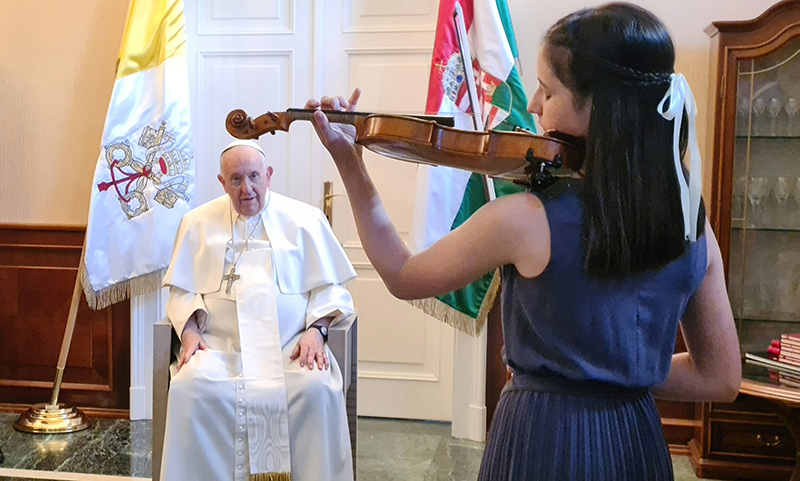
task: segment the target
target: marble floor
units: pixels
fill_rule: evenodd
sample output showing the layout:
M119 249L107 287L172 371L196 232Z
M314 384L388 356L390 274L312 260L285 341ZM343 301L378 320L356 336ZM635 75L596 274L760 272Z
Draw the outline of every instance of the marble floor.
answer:
M0 467L0 481L68 480L73 481L117 481L149 478L151 471L151 430L149 421L98 420L94 426L88 430L67 435L30 435L17 432L12 427L16 415L0 414L0 447L5 455L5 462ZM476 480L483 449L483 443L454 439L450 435L450 425L446 423L359 418L359 448L357 466L358 481L398 481L403 480L444 481ZM673 460L676 481L696 481L687 457L676 456Z

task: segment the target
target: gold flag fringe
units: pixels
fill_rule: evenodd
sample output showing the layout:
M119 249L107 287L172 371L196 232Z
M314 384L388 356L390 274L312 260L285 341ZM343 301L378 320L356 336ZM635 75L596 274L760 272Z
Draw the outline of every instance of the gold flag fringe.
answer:
M272 472L270 473L264 473L254 474L250 475L249 480L252 481L291 481L291 474L284 472Z
M489 313L493 306L500 289L501 281L501 276L499 270L496 270L486 294L481 304L477 319L461 312L455 309L436 298L431 298L407 301L412 305L429 315L462 332L474 337L479 336L483 329L487 321Z
M82 262L79 271L83 288L89 307L94 310L102 309L110 305L130 298L134 296L146 294L154 291L160 289L166 269L162 269L158 271L126 280L100 290L101 291L94 291L89 281L88 275Z

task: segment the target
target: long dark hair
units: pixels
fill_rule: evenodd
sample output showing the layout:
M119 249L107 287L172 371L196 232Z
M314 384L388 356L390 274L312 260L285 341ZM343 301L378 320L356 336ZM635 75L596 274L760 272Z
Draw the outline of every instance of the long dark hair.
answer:
M673 156L673 122L665 120L656 109L667 90L674 69L675 53L673 41L664 25L649 11L629 3L611 3L598 7L581 10L559 20L546 34L543 52L558 79L572 91L578 108L591 98L592 106L588 138L586 144L583 229L586 245L586 267L591 275L615 278L659 268L682 255L686 248L682 210ZM686 148L686 120L681 137L681 156ZM706 217L701 209L698 232L702 232Z

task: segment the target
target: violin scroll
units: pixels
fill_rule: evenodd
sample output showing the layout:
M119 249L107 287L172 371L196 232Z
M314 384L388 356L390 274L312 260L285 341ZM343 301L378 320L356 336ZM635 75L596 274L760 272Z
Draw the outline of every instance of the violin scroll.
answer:
M240 109L238 109L230 112L227 118L227 123L239 128L246 125L250 128L254 128L254 124L251 117L247 115L245 111Z
M252 118L246 114L245 110L238 109L230 112L226 119L226 128L232 136L242 139L250 139L257 138L257 136L249 135L247 134L255 129L255 125Z
M248 115L244 110L238 109L230 112L226 119L226 130L234 137L241 139L257 139L264 134L269 133L274 135L276 130L288 131L289 125L293 119L287 117L286 113L278 113L268 112L254 119Z

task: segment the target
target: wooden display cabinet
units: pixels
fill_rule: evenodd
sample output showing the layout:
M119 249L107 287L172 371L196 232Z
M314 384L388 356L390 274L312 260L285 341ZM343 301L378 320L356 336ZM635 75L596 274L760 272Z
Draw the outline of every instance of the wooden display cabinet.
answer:
M751 351L766 351L771 339L779 339L782 333L800 333L800 111L800 0L786 0L775 5L753 21L715 22L706 31L712 40L711 90L710 100L713 116L712 196L708 200L710 221L719 241L725 266L729 294L737 326L742 354ZM795 441L778 417L766 410L751 396L741 394L734 403L707 403L698 410L701 422L690 445L691 459L698 477L719 479L788 480L793 472L797 447Z

